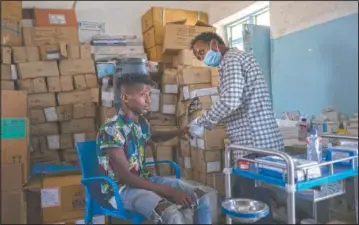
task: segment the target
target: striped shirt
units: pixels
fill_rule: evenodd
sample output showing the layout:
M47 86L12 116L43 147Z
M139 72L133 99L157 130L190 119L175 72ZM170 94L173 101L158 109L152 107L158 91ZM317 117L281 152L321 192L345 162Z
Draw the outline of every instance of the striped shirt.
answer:
M205 115L198 119L198 124L206 127L210 127L221 122L225 123L227 127L227 133L231 143L241 145L278 150L284 150L284 145L283 138L279 130L272 108L271 99L267 85L261 69L259 65L253 56L234 48L228 50L224 56L219 66L219 74L220 78L219 89L219 100L209 109ZM236 150L234 155L241 155L244 153Z

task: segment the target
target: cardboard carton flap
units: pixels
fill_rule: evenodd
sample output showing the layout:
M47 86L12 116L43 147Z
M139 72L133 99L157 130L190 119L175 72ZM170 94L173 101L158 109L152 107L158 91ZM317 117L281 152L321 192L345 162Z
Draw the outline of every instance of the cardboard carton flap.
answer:
M197 21L195 25L196 26L209 27L214 27L202 21Z
M172 25L170 24L181 25L186 25L184 24L188 21L185 19L181 19L183 20L172 21L165 24L168 25ZM214 27L202 21L197 21L195 25L193 26L209 27ZM190 26L192 25L187 25Z

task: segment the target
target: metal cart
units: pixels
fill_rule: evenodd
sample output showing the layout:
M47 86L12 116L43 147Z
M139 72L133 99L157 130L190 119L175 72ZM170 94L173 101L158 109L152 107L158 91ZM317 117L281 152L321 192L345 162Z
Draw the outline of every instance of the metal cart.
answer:
M232 198L232 193L231 174L241 176L271 185L285 190L287 197L287 224L296 224L295 205L296 207L296 197L305 197L312 201L314 205L314 214L316 214L316 202L334 197L339 195L345 193L344 184L345 180L349 178L354 178L356 221L358 223L358 182L357 178L358 172L358 159L357 155L330 161L325 161L313 166L296 166L291 156L284 152L265 149L254 148L231 144L225 150L225 167L223 171L225 175L225 185L226 199ZM282 170L286 170L286 177L280 178L264 175L258 171L258 162L254 160L246 158L238 158L241 160L248 161L252 164L248 171L231 167L231 152L236 150L245 151L249 153L263 154L263 156L275 156L279 157L285 161L285 165L267 161L259 163L261 164L277 168ZM313 179L309 179L307 175L304 181L297 182L295 176L298 170L304 171L304 174L307 174L309 169L320 166L321 172L321 177ZM359 141L357 137L329 135L322 135L323 138ZM226 224L232 224L232 218L226 215ZM338 164L338 162L350 161L349 165ZM315 187L325 187L320 190L316 190Z

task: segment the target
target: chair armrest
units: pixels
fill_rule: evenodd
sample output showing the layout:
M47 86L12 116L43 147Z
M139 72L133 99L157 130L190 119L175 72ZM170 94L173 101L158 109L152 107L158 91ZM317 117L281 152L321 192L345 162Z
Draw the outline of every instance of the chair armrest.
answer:
M123 205L120 197L119 192L118 184L112 179L106 176L96 176L98 177L83 178L81 181L81 182L85 187L88 191L89 190L91 189L90 184L92 182L96 182L100 186L99 181L104 181L108 183L111 187L113 191L117 207L117 211L121 213L124 213Z
M161 164L169 164L173 167L175 171L175 175L177 179L180 179L181 178L181 174L180 169L178 165L178 164L171 160L157 160L159 161L146 162L145 164L146 166L150 165Z

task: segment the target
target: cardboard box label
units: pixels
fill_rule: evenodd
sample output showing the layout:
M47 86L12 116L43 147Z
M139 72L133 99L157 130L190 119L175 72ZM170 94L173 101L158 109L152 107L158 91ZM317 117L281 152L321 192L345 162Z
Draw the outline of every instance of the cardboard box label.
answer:
M22 139L26 138L26 118L1 118L1 140L8 139Z
M41 204L42 208L53 207L60 206L59 188L48 188L46 189L41 189Z

